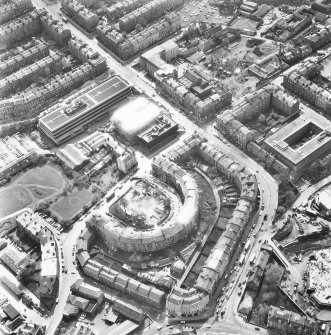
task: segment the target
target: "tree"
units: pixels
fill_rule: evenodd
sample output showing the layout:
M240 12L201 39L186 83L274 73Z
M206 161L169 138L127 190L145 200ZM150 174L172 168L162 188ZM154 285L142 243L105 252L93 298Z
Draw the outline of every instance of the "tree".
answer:
M276 293L273 291L268 291L270 292L266 292L262 294L262 302L267 303L272 303L276 297Z
M18 274L18 275L17 279L24 285L26 285L33 281L32 278L33 275L36 271L36 261L30 258L26 265L21 268Z
M278 284L278 283L281 278L283 272L280 266L276 263L272 263L268 265L267 265L265 273L265 281L269 284Z
M64 230L69 230L72 226L72 222L73 224L72 220L64 220L61 224Z
M49 207L49 202L44 200L42 201L40 201L35 207L35 211L41 211L45 212L45 209L46 211Z

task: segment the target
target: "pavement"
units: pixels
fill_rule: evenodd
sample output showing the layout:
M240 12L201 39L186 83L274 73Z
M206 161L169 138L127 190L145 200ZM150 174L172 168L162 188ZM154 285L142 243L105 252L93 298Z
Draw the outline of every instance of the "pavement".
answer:
M54 18L58 19L62 24L71 30L73 35L75 35L88 43L90 47L97 51L106 58L109 68L129 82L135 88L149 96L158 103L160 103L171 114L172 118L186 130L186 137L195 131L200 133L220 148L219 149L230 157L255 173L259 184L260 189L263 194L264 209L259 219L259 223L256 228L257 234L256 240L260 239L264 234L257 230L262 223L264 214L268 214L268 221L264 225L271 225L278 203L278 185L271 175L258 164L239 149L230 143L225 143L221 140L215 137L212 132L207 132L188 119L159 95L155 91L154 84L148 82L144 79L129 65L124 66L116 60L101 47L96 39L87 36L75 26L68 23L62 22L59 9L59 3L51 4L46 4L41 0L32 0L33 4L38 8L46 8ZM47 335L53 334L61 320L67 296L69 292L70 286L79 276L76 268L74 264L75 258L72 254L72 249L81 230L85 224L84 219L79 220L81 221L76 222L72 230L67 234L63 234L60 239L63 250L64 258L64 263L67 270L67 274L61 274L60 279L59 301L53 312L53 316L47 328ZM227 327L231 330L244 331L248 334L257 334L251 330L251 325L242 324L238 318L236 312L235 311L227 313L225 320L221 320L222 328ZM234 289L229 298L229 304L236 299L233 296L237 294ZM257 242L249 253L257 251L258 246ZM139 160L143 161L146 159L139 154ZM248 262L241 273L242 275L246 269ZM215 324L215 329L219 329L219 325ZM241 280L239 273L237 281ZM78 274L72 274L73 271ZM149 159L153 158L154 154Z

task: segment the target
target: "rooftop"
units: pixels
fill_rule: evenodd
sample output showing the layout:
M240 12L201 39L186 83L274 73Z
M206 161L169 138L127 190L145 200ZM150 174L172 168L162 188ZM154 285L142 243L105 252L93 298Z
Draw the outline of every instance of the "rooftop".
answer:
M122 129L125 133L132 134L142 131L149 125L158 117L160 113L160 109L155 103L150 101L143 97L137 97L128 102L118 109L117 109L112 118L112 120L118 128Z
M267 139L265 143L294 164L297 165L308 156L315 152L318 149L330 143L331 139L331 124L327 119L312 111L303 111L300 116L276 132ZM308 140L300 145L294 145L294 142L298 143L306 129L308 132L309 140ZM313 133L313 137L309 135Z
M52 132L60 128L64 125L75 119L79 118L83 115L89 110L109 99L117 95L121 91L125 90L128 86L128 84L118 76L114 76L100 85L79 97L72 102L76 104L76 109L71 108L69 112L66 109L71 107L61 107L41 118L40 121L44 123Z

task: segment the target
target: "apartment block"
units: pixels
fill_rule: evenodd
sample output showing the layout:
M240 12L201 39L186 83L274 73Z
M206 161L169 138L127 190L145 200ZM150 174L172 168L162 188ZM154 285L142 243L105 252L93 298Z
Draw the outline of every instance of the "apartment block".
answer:
M109 50L113 51L123 59L127 59L140 52L157 42L171 35L180 30L181 26L180 15L177 13L171 13L164 16L161 20L142 31L127 38L124 38L123 34L117 32L110 28L107 24L103 23L97 27L97 34L98 38Z
M34 40L33 42L29 42L11 51L7 58L1 61L0 66L0 76L3 77L7 76L12 73L27 65L32 63L41 58L45 57L49 55L49 49L48 45L44 42L40 40Z
M49 14L45 12L45 13L42 14L40 18L43 31L45 33L54 41L57 45L62 46L66 45L71 37L71 31L67 28L64 27L61 23L56 20Z
M36 62L22 69L1 80L0 81L0 97L3 97L14 91L20 87L25 87L34 81L34 77L41 75L45 75L58 70L63 67L62 58L59 54L55 53L39 60Z
M139 8L134 11L127 14L120 18L119 23L119 27L121 32L125 31L127 33L135 29L136 25L140 24L146 25L146 23L159 18L167 11L173 8L183 4L184 0L155 0L145 4Z
M40 11L35 10L23 16L1 26L0 27L0 45L4 47L8 47L13 44L36 35L40 34L42 30L40 19Z
M34 8L32 3L31 0L16 0L5 5L0 7L0 24L3 24L27 13L33 10Z
M91 32L95 31L97 25L99 20L99 16L75 0L62 0L61 3L63 10L68 13L69 16L76 22L89 32Z

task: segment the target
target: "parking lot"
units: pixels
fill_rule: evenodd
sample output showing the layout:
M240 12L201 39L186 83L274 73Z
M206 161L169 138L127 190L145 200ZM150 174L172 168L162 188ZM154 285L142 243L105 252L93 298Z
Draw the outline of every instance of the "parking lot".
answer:
M227 17L219 13L219 10L215 7L209 5L208 0L204 0L202 1L192 1L184 5L184 6L180 11L182 26L185 27L189 26L192 22L204 22L220 24L221 23L226 24L229 20L231 16Z

